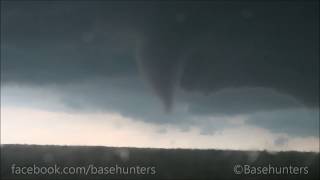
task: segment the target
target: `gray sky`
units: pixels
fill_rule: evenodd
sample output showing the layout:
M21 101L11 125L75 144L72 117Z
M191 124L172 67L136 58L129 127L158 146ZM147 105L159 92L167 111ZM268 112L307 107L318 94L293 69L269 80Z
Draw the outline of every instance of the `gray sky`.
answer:
M318 2L234 2L168 3L154 2L150 3L108 2L36 2L6 1L2 3L1 20L1 99L2 143L68 144L165 147L254 149L318 151L319 147L319 9ZM80 141L71 134L75 134L79 137L88 136L90 134L91 139ZM108 136L117 135L122 138L116 141ZM26 136L32 129L38 130ZM250 143L244 141L251 138ZM158 143L153 139L160 139ZM252 137L252 132L257 133Z

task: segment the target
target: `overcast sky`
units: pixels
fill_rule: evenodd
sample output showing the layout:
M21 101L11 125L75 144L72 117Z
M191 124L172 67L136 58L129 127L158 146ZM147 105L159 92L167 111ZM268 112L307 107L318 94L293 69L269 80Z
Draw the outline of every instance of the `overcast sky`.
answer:
M150 147L178 148L200 148L319 151L319 5L317 1L271 2L190 2L185 3L153 2L74 2L70 1L40 2L4 1L1 8L1 143L60 144Z

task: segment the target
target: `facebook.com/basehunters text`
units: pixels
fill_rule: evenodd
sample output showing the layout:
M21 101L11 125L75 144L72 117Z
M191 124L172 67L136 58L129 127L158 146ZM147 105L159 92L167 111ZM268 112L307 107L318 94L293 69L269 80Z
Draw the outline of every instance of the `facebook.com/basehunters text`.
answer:
M38 166L34 164L30 166L19 166L15 164L11 164L11 173L14 175L84 175L88 176L103 175L155 175L156 173L156 167L152 166L122 166L115 164L117 165L109 166L95 166L94 164L90 164L86 166L71 166L67 167L67 166L62 167L55 164L51 166Z

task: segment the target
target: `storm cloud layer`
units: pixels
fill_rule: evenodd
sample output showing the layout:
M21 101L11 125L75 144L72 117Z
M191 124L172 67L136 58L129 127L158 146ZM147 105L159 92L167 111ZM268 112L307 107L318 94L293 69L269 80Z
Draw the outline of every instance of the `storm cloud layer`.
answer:
M310 126L301 130L300 134L308 132L317 122L319 103L319 10L318 2L310 2L296 1L291 3L285 2L231 2L171 3L151 2L147 3L101 2L76 2L3 2L1 14L1 78L3 86L16 84L32 87L56 88L62 102L73 109L84 110L115 111L127 116L151 122L170 122L185 121L197 117L249 115L248 122L274 129L280 122L282 127L291 122L296 122L296 126L282 131L293 133L307 120ZM162 101L163 107L159 106L152 93ZM215 125L201 124L199 119L199 124L212 130ZM4 92L10 97L16 96L15 92ZM297 108L300 115L292 116Z
M224 88L251 87L262 87L271 88L282 93L291 95L308 106L315 106L318 102L318 77L319 71L318 40L317 9L314 3L299 3L285 4L261 3L233 3L185 4L147 3L143 5L119 3L67 4L51 3L5 3L2 19L2 48L4 56L2 67L4 82L11 81L22 81L28 83L53 83L70 82L93 77L130 76L136 73L138 67L167 107L171 106L174 90L176 86L188 91L198 91L204 93L214 93Z

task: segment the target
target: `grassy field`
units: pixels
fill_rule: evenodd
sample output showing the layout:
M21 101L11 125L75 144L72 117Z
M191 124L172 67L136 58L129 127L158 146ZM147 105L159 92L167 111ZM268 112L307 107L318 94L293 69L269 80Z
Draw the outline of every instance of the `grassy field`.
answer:
M301 152L283 152L249 151L212 150L166 149L132 148L125 148L82 146L54 146L24 145L1 145L1 173L2 179L222 179L308 179L319 179L319 153Z

